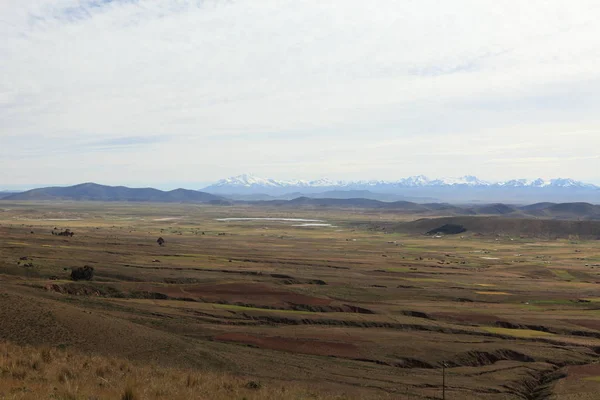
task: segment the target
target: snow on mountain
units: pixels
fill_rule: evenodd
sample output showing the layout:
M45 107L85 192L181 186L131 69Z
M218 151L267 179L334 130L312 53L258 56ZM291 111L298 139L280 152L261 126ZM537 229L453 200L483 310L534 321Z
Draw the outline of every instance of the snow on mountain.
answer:
M511 180L504 182L500 182L495 184L496 186L509 187L520 187L543 188L549 187L556 188L598 188L594 185L588 184L570 179L559 178L547 180L539 178L540 179L531 180L523 179Z
M531 185L532 181L525 179L514 179L516 180L511 180L503 182L499 182L495 184L496 186L505 187L526 187Z
M427 178L426 176L422 175L417 175L419 176L414 176L402 179L398 182L400 185L409 187L413 187L430 186L432 182L432 181Z
M300 181L304 183L303 184L302 186L309 187L327 187L344 186L344 182L340 181L334 181L324 178L326 179L321 179L309 181Z
M577 188L600 189L596 186L571 179L560 178L547 180L543 179L530 180L526 179L517 179L501 182L492 183L469 175L457 178L443 178L432 180L423 175L413 176L393 181L374 180L362 181L336 181L328 179L308 180L278 180L258 177L250 174L244 174L220 180L203 190L208 191L215 190L251 188L255 189L266 188L278 189L327 188L332 189L349 188L353 189L364 188L393 187L415 188L422 187L462 187L466 186L473 187L533 188Z
M244 174L228 178L222 179L210 186L215 187L251 187L255 186L264 187L281 187L286 185L281 184L283 183L272 179L261 178L250 174Z
M474 176L468 175L463 177L455 178L442 178L434 181L435 183L439 182L440 185L457 185L480 186L490 186L491 183L481 180Z
M594 188L595 186L596 185L587 184L582 182L576 181L572 179L567 179L559 178L557 179L552 179L550 182L550 186L559 187L573 187L590 188Z

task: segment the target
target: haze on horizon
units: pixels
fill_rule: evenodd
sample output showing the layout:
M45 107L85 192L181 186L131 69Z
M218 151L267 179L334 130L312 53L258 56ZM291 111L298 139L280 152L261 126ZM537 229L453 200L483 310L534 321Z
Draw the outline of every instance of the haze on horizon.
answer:
M0 3L0 157L0 188L88 182L142 186L197 188L225 177L246 173L277 179L392 179L421 174L434 178L469 175L492 181L520 178L570 178L600 184L600 69L600 2L456 0L450 1L266 0L154 0L8 0Z

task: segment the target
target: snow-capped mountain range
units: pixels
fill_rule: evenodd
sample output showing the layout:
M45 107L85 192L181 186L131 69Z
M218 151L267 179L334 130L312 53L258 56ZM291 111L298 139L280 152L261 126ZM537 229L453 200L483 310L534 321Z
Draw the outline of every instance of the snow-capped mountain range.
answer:
M241 200L254 200L289 199L302 196L318 198L330 197L341 198L369 198L385 201L406 200L418 202L508 202L517 203L582 201L600 203L600 187L571 179L517 179L500 182L491 182L482 180L474 176L467 176L456 178L431 179L423 175L413 176L396 180L374 180L336 181L327 179L311 180L277 180L246 174L221 180L200 190L210 193Z
M299 188L310 188L365 189L383 186L400 187L438 187L459 186L482 187L519 187L542 188L548 187L561 188L593 188L598 189L599 187L571 179L560 178L547 180L539 178L534 180L518 179L500 182L490 182L481 180L474 176L465 176L457 178L430 179L422 175L408 177L393 181L375 180L343 181L335 181L327 179L311 180L278 180L267 178L263 178L248 174L244 174L220 180L214 184L201 190L210 192L210 191L219 188L237 189L242 188Z

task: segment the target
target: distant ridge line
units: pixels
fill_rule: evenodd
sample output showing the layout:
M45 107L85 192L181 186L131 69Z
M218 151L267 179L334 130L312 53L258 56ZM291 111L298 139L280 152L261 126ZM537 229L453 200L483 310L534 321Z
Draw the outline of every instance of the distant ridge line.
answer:
M235 200L204 192L185 189L179 189L164 191L152 188L131 188L123 186L109 186L92 183L85 183L72 186L40 188L9 195L0 199L0 201L58 201L62 200L75 201L101 201L187 203L201 203L219 205L250 205L258 207L298 208L309 207L372 209L402 213L416 214L426 216L438 216L442 215L455 216L497 216L519 218L600 220L600 206L587 202L541 202L525 205L516 205L496 203L456 205L445 202L424 202L420 203L402 200L398 201L384 201L368 198L313 198L306 196L299 196L292 199L258 200L259 201Z

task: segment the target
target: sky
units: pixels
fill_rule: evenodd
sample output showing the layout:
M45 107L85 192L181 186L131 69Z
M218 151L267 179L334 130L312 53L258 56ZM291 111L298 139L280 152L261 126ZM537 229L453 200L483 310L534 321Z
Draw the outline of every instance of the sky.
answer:
M92 182L141 186L197 188L221 178L246 173L277 179L394 179L421 174L434 178L474 175L490 181L520 178L572 178L600 185L600 2L593 0L503 0L143 0L1 0L0 5L0 166L0 189Z

